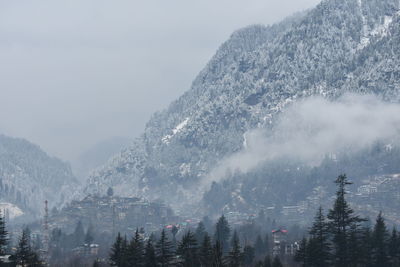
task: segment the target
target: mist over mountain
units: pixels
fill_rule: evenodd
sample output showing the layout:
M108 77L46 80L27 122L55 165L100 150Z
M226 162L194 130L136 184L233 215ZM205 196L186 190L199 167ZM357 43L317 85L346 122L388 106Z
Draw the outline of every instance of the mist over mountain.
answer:
M23 215L30 219L39 217L44 211L44 201L48 199L50 207L59 207L74 198L74 193L78 185L78 181L74 176L69 164L47 154L38 146L23 139L8 137L4 135L0 135L0 206L5 210L7 209L11 218Z
M112 137L94 145L82 153L72 164L74 171L79 178L84 179L89 176L91 171L105 164L108 160L110 158L121 151L125 147L129 145L132 139L125 137Z
M307 166L319 167L326 154L338 153L350 146L356 147L355 158L364 149L368 150L376 142L398 138L398 109L400 81L400 30L399 1L395 0L346 0L342 1L326 0L313 9L290 18L271 26L249 26L234 33L219 49L207 65L195 79L190 90L170 105L168 109L154 114L140 137L91 176L84 191L88 193L104 193L111 185L119 195L139 195L153 199L160 198L174 204L202 201L203 191L197 187L207 180L206 189L217 178L213 176L218 169L219 174L242 168L246 164L245 171L249 171L263 162L295 151L295 162L303 158L302 164L307 163L304 158L313 162ZM287 114L294 124L280 120L279 114L288 108ZM266 136L276 134L273 148L269 147L271 138L257 137L261 131ZM256 153L246 154L246 146L252 148ZM257 184L267 184L270 178L266 177ZM269 172L268 168L261 171L260 176ZM307 145L315 148L310 150L304 149ZM351 100L345 95L352 93ZM296 183L288 178L287 183Z

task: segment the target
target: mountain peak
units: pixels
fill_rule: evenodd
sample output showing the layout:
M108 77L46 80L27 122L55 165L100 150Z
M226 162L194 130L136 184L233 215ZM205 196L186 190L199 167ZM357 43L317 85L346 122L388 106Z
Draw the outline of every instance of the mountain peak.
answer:
M201 192L193 195L193 189L207 179L210 172L227 157L244 148L246 133L252 129L273 127L275 117L292 103L311 96L320 96L330 99L336 99L348 92L377 95L385 99L399 99L400 83L399 68L400 64L399 45L394 40L400 36L400 30L393 26L399 7L399 0L362 0L329 0L321 2L316 8L272 26L250 26L237 31L223 44L194 81L191 89L173 103L164 111L156 113L147 124L144 133L136 142L90 178L85 192L104 190L118 183L117 194L126 195L138 194L150 198L163 198L173 204L179 205L200 199Z

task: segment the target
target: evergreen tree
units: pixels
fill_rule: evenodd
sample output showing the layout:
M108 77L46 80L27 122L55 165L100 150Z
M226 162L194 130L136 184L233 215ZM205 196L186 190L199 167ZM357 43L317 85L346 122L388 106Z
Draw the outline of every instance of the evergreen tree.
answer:
M233 235L232 237L231 246L231 250L228 255L227 258L227 262L229 267L240 267L242 262L242 256L240 243L236 230L235 230Z
M325 267L329 265L330 249L328 237L329 233L328 225L323 214L322 206L320 207L317 213L313 224L309 232L311 237L310 243L312 244L312 260L313 266Z
M8 243L8 233L6 229L5 221L5 217L2 216L1 211L0 212L0 256L2 256L6 254L7 247Z
M136 229L135 234L130 243L128 247L128 253L127 258L129 266L143 266L144 262L144 245L138 229Z
M306 266L318 267L316 266L318 266L316 262L319 257L313 257L317 255L318 255L318 249L319 251L318 244L318 240L317 242L316 238L310 237L307 242L306 253L306 262L307 262Z
M212 267L223 267L225 266L223 260L223 254L222 247L219 241L216 241L214 246L213 247L213 254Z
M255 248L255 257L258 259L260 259L261 256L265 255L266 251L264 242L261 237L260 235L257 235L254 248Z
M207 267L212 265L213 257L213 248L211 243L211 239L207 232L206 232L203 239L200 249L199 255L200 261L200 265L203 267Z
M109 187L107 190L107 195L108 197L112 197L114 193L113 189L111 188L113 187Z
M345 198L346 192L346 186L351 184L347 179L346 175L342 174L344 175L339 175L335 182L339 188L336 193L336 197L333 208L329 211L328 215L329 223L329 231L333 238L332 240L334 248L333 259L333 265L340 267L346 267L350 265L349 258L349 246L348 242L349 238L349 231L353 224L357 227L359 223L364 221L358 217L354 215L354 211L350 208Z
M156 247L156 254L157 260L160 266L163 267L171 266L172 261L174 257L173 246L171 242L169 241L166 233L164 229L163 229L161 233L161 236L159 241L157 242Z
M179 230L177 226L175 225L174 224L171 230L171 231L173 238L172 242L173 246L173 247L175 250L177 246L176 235L177 234Z
M78 221L78 222L75 229L73 234L74 242L73 246L79 246L83 245L85 236L85 234L82 222L80 221Z
M101 265L100 260L98 259L96 259L93 263L92 267L100 267Z
M205 233L206 235L206 230L203 222L201 220L198 225L195 231L195 236L197 240L198 243L201 243L204 239Z
M205 231L208 232L208 233L213 231L213 226L214 226L212 221L211 220L208 216L204 216L202 220L202 222L205 228Z
M249 266L253 263L254 259L255 253L254 247L250 246L251 245L246 245L243 250L243 261L246 266Z
M120 233L119 232L114 243L112 246L110 256L109 255L110 265L113 266L121 267L125 265L123 265L123 261L124 255L123 256L124 251L123 246L123 238L122 238Z
M28 235L30 231L29 231L28 228L24 229L18 243L17 251L15 255L15 260L17 264L17 265L24 266L41 266L41 263L39 258L37 254L33 251L32 251L29 240L30 239Z
M283 267L283 266L279 257L277 256L273 259L272 266L273 267Z
M372 249L373 251L372 244L372 236L371 231L369 227L365 227L362 231L361 242L362 245L360 250L361 254L360 259L361 257L361 266L370 267L372 266Z
M358 266L363 263L362 254L362 250L361 246L362 246L361 240L362 242L360 231L354 224L350 229L349 238L349 265L352 266Z
M377 267L384 266L388 266L387 242L388 234L386 226L383 218L381 213L379 213L376 222L374 229L373 236L373 248L372 252L373 252L372 256L373 266Z
M214 241L216 242L218 241L222 248L223 252L228 252L229 250L229 246L230 228L229 224L224 215L222 215L217 222L215 228Z
M296 252L295 257L294 255L294 260L299 263L304 267L308 266L308 252L307 250L308 246L308 242L306 238L304 237L300 243L299 245L299 249Z
M126 235L125 235L122 242L121 249L122 254L121 261L123 267L128 267L129 265L128 261L129 251L129 243L127 238Z
M271 258L267 255L264 260L263 263L263 267L272 267L272 265Z
M178 246L177 253L182 261L182 265L185 267L191 267L198 266L200 262L199 260L198 249L198 243L197 243L195 235L189 230L183 237L181 241Z
M89 245L93 243L94 239L94 226L91 224L90 224L86 232L84 242Z
M28 267L42 267L44 266L39 256L36 252L32 251L31 250L31 255L30 264L29 262Z
M390 235L389 244L389 249L390 265L393 266L400 266L399 251L399 245L400 245L398 232L397 231L395 227L393 227L391 237Z
M269 244L270 240L268 232L265 236L264 243L265 250L266 254L268 254L270 250L270 242Z
M144 258L144 266L147 267L153 267L157 266L157 262L154 245L153 244L153 236L151 235L146 244Z

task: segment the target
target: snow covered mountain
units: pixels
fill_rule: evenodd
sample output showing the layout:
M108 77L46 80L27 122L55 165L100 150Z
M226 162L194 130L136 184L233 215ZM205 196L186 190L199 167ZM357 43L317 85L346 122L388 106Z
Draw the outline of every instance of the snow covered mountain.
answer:
M73 198L74 192L78 185L77 181L73 174L69 165L56 158L51 157L44 152L37 146L23 139L13 138L2 135L0 135L0 205L3 209L9 209L10 217L17 217L23 214L30 216L40 216L44 209L44 201L48 200L50 206L59 206Z
M142 136L103 167L95 171L89 179L83 192L104 194L109 186L113 187L115 194L144 196L150 199L161 198L173 204L185 203L202 199L197 187L223 159L243 149L246 144L246 132L254 128L273 128L275 116L292 103L311 96L319 96L329 99L336 99L348 92L377 95L385 101L400 102L400 17L398 0L324 0L315 8L271 26L250 26L233 33L230 39L224 43L194 81L191 88L164 111L156 113L147 124Z

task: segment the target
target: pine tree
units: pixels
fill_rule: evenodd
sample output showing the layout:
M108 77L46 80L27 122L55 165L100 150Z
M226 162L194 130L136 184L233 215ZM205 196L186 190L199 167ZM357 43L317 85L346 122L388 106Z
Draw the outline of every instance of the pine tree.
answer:
M96 259L93 263L92 267L100 267L101 265L100 260L98 259Z
M28 228L27 228L22 231L22 234L19 240L16 255L15 253L15 258L17 265L24 266L41 266L41 263L39 258L37 254L33 251L32 251L29 240L30 240L29 233L30 232Z
M189 230L183 237L181 241L178 245L177 253L182 261L182 265L185 267L194 267L199 265L200 261L199 262L198 247L198 243L197 243L195 235Z
M157 242L156 247L156 254L157 260L160 266L163 267L171 266L171 263L174 257L173 247L172 243L168 240L168 238L164 229L163 229L161 233L161 236L159 241Z
M229 251L229 242L230 232L230 228L229 224L224 215L222 215L217 222L215 228L214 241L217 242L217 240L220 244L224 253Z
M171 230L171 233L173 237L172 242L174 250L175 248L176 250L177 245L176 236L179 230L177 226L175 225L174 224Z
M254 260L255 252L254 247L250 246L251 245L246 245L243 250L243 263L247 266L253 265L252 264Z
M223 260L223 254L222 247L219 241L216 241L214 246L213 247L213 254L212 267L223 267L225 266Z
M201 220L198 225L195 231L195 235L198 243L201 243L204 239L205 233L206 235L206 230L203 222Z
M119 232L114 243L111 249L111 252L109 257L110 263L111 266L115 266L120 267L124 266L123 263L123 257L124 259L123 250L123 238L122 238L120 233Z
M144 258L144 266L147 267L153 267L157 266L157 262L154 245L153 244L153 236L151 235L146 244Z
M255 243L255 257L258 259L260 259L261 256L265 255L266 251L264 242L261 237L262 236L258 235L257 236Z
M269 254L270 248L270 242L269 244L270 240L268 232L265 236L264 243L265 250L266 254Z
M28 265L30 267L40 267L44 266L37 253L33 251L31 251L31 255L30 262Z
M372 244L372 236L371 232L370 227L366 227L362 230L361 243L362 245L360 250L361 254L360 259L361 257L361 266L370 267L372 266L372 249L373 251Z
M138 229L136 229L135 234L130 243L128 247L128 253L127 258L129 266L143 266L144 262L144 245Z
M203 239L200 249L199 255L200 259L200 263L202 267L207 267L212 265L213 257L213 250L211 242L211 239L207 232L206 232Z
M267 255L264 260L263 263L263 267L272 267L272 265L271 258Z
M294 255L294 260L302 265L303 267L308 266L308 252L307 250L308 246L308 242L306 238L304 237L300 243L299 245L299 249L296 252L295 257Z
M80 221L79 220L76 226L75 230L73 234L74 240L74 246L79 246L83 245L84 241L85 234L82 222Z
M129 266L128 262L129 250L129 243L126 235L125 235L122 241L121 250L121 255L122 255L121 259L121 263L123 267L127 267Z
M310 243L312 243L312 263L316 266L322 267L329 266L330 251L330 247L328 238L329 232L328 225L323 214L322 206L317 211L314 222L309 232L312 240Z
M113 189L111 188L113 187L109 187L107 190L107 195L108 197L112 197L114 193Z
M350 228L349 239L349 265L352 266L358 266L363 263L361 262L363 261L362 256L362 242L360 230L354 225Z
M0 210L0 256L2 256L6 254L7 247L8 243L8 233L6 229L5 220L5 219L2 215Z
M346 186L351 184L347 179L346 175L339 175L339 176L335 182L338 187L336 194L336 198L334 204L333 209L329 210L328 216L329 222L329 231L333 238L332 240L334 248L333 261L334 265L340 267L345 267L349 266L349 246L348 242L349 238L349 231L353 224L358 228L358 224L363 221L360 217L354 215L354 211L350 208L345 198L346 192Z
M387 244L388 233L386 227L384 220L382 216L381 211L376 219L376 223L374 228L373 237L373 252L373 256L372 260L373 262L373 266L377 267L384 266L388 266Z
M243 254L242 256L241 250L240 243L236 230L235 230L233 235L232 237L231 246L231 250L228 255L227 258L227 262L229 267L237 267L241 266L242 260Z
M94 239L94 226L91 224L90 224L86 232L84 242L89 245L93 243Z
M400 246L399 240L399 236L397 231L395 227L393 227L391 237L390 235L389 244L389 252L390 262L391 266L400 266L399 251L399 244Z
M273 267L283 267L283 266L279 257L277 256L273 259L272 266Z
M306 262L307 262L306 266L314 267L318 266L316 262L318 257L317 258L319 248L318 247L318 240L317 242L316 238L310 237L307 242L306 253Z

